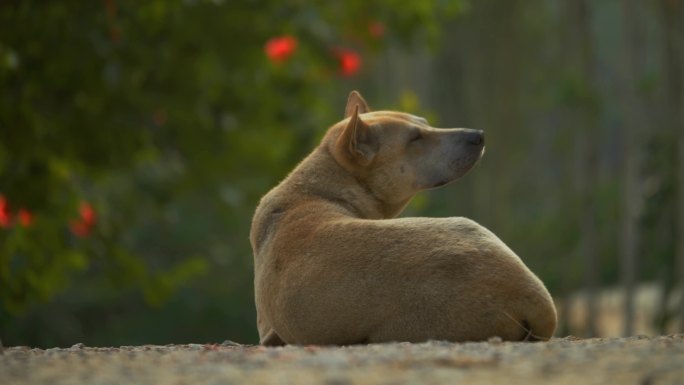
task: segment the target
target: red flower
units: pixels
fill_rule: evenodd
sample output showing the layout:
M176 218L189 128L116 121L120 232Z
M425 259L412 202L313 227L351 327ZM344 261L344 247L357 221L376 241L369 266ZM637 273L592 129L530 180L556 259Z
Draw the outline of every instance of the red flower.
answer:
M70 229L76 236L80 237L84 237L88 236L91 232L95 224L96 220L96 215L94 210L91 205L87 202L81 202L79 209L79 213L80 217L79 220L72 221L70 224Z
M19 210L18 215L18 219L21 226L25 227L29 227L33 222L33 214L28 210L23 208Z
M82 238L87 236L91 233L91 228L83 223L79 221L75 221L70 223L70 228L73 234L77 236Z
M371 21L368 25L368 31L371 37L378 39L382 38L385 34L386 31L385 26L382 22L375 20L377 21Z
M9 205L6 199L3 195L0 195L0 227L5 228L9 227L11 223L11 214L9 209Z
M81 203L79 207L79 212L82 219L84 223L90 226L91 226L95 224L96 216L95 212L91 205L87 202L81 202Z
M296 50L298 43L294 37L287 35L282 35L284 36L275 37L268 40L265 45L264 49L267 56L272 62L278 63L283 62L289 58Z
M115 25L117 17L117 3L113 0L105 0L105 8L107 19L110 24L110 30L109 28L110 35L110 39L113 43L117 43L121 37L121 31L118 25Z
M361 64L361 59L360 55L356 52L352 50L340 49L336 53L340 62L340 71L343 76L349 77L355 75L360 70Z

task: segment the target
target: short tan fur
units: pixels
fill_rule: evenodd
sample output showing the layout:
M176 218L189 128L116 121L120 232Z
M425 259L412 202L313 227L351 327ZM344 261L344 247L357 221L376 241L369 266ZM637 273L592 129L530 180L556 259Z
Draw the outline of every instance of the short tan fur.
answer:
M371 112L359 92L353 91L349 96L344 119L331 127L319 145L285 179L262 198L254 215L250 237L254 255L257 325L262 344L333 344L338 345L395 341L419 342L428 340L477 341L497 336L505 340L549 339L556 328L556 310L545 286L497 236L472 220L461 217L437 218L396 218L418 191L441 186L461 177L475 165L484 152L484 135L482 131L466 129L439 129L431 127L425 119L401 112L387 111Z

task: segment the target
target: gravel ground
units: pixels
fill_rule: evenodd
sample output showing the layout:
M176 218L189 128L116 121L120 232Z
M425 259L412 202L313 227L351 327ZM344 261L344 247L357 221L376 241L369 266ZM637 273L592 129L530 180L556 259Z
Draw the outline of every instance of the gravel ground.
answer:
M113 348L84 347L81 343L66 349L55 348L44 350L25 347L6 348L0 354L0 384L170 384L318 384L335 385L358 384L568 384L576 385L609 384L629 385L684 384L684 334L651 338L643 337L608 339L578 339L570 337L543 343L509 343L493 339L488 342L456 344L436 341L420 344L398 343L343 347L293 346L270 348L237 344L227 341L222 344L199 344L154 346L150 345Z

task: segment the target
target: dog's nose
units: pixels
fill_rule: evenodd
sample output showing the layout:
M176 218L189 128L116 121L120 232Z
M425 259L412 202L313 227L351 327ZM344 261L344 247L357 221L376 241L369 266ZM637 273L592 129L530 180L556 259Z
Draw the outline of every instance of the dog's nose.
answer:
M469 144L476 145L480 145L484 144L484 132L481 130L473 130L469 132L468 131L466 139Z

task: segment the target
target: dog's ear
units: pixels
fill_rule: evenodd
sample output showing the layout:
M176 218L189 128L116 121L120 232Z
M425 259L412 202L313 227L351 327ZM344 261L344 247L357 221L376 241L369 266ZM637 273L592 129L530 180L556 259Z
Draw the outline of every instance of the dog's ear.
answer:
M354 112L357 105L359 109L358 113L361 114L368 112L370 112L370 108L368 106L366 102L359 92L353 89L349 95L346 106L344 118L350 117Z
M346 158L357 165L366 166L371 163L379 147L377 139L372 135L370 126L361 119L360 115L360 106L356 105L353 110L347 124L343 129L342 133L337 140L336 146L339 152Z

